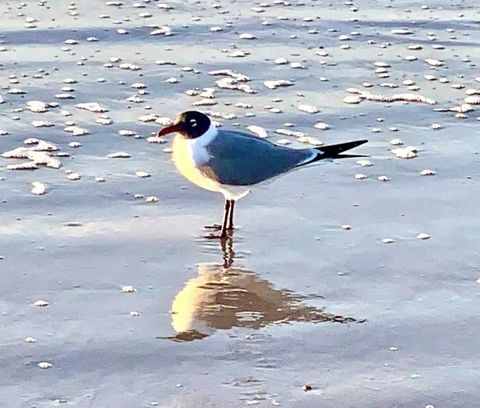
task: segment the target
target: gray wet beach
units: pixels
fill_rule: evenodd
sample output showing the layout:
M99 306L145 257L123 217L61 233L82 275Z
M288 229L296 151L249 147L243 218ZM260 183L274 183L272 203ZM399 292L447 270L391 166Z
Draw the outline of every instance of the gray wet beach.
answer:
M479 10L467 2L357 1L178 2L77 0L0 1L0 185L0 306L2 326L0 337L0 407L241 407L246 405L297 407L478 407L479 366L479 179L480 73ZM300 148L366 138L371 141L356 150L371 157L324 163L292 173L259 188L237 204L234 238L224 243L203 238L205 225L221 221L222 197L199 189L178 176L170 159L170 140L148 139L179 112L188 109L204 110L224 127L253 131L281 144Z

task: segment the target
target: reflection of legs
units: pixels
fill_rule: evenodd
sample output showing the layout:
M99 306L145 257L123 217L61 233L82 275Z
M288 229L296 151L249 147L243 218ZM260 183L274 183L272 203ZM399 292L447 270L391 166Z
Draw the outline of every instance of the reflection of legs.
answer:
M233 240L231 235L229 235L220 240L223 256L223 260L224 262L223 267L226 268L230 268L233 262L235 254L233 250Z
M229 221L230 213L232 206L232 201L230 200L225 200L224 216L223 221L221 233L221 237L226 237L227 233L227 224Z
M228 224L227 229L229 230L233 230L234 228L233 223L233 219L235 202L234 200L230 200L230 210Z

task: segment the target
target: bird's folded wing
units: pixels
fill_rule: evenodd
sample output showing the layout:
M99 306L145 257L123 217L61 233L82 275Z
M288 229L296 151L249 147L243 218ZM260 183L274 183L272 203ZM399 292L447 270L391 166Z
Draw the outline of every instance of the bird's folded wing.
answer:
M204 175L217 181L221 184L243 186L256 184L291 170L312 156L312 149L292 149L276 145L265 140L239 132L224 131L206 147L210 156L209 161L199 168Z

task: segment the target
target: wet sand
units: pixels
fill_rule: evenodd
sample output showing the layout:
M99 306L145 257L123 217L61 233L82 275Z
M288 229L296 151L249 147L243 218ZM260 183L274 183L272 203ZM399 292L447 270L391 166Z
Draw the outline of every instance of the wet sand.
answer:
M135 1L22 2L7 0L0 5L0 113L0 154L24 145L28 137L53 143L59 150L42 153L61 162L59 169L45 167L34 153L37 170L10 170L6 166L27 163L30 159L0 158L0 307L3 330L0 335L0 406L5 407L239 407L248 405L298 407L478 407L479 269L479 112L475 97L480 96L478 9L443 0L429 2L428 9L415 2L398 1L385 8L372 1L332 4L321 1L290 2L169 2L170 10L160 3ZM357 151L369 155L369 163L357 164L355 159L325 163L298 171L252 191L236 208L237 229L226 243L204 239L204 225L221 221L222 198L191 185L174 171L166 145L146 141L167 119L145 122L139 119L146 114L168 119L189 108L210 112L223 127L244 129L252 124L264 128L273 142L285 139L293 148L306 145L288 131L302 132L327 144L363 138L371 141ZM248 85L256 93L218 87L219 77L208 72L227 68L249 79L228 85ZM383 102L359 99L353 104L343 102L346 97L360 95L350 88L382 96ZM436 103L386 101L394 95L420 95ZM186 90L215 88L214 98L186 95ZM391 149L411 147L418 157L401 159ZM98 102L107 112L90 112L75 105ZM269 90L264 81L287 80L294 85ZM31 112L28 101L44 101L46 113ZM31 194L33 181L46 185L46 194ZM74 125L89 132L77 137L64 128ZM319 113L304 113L298 105L314 106ZM51 127L33 127L32 121L50 122ZM127 158L107 158L117 152L129 153ZM328 125L328 131L313 127L318 121ZM135 136L122 136L121 131L130 130Z

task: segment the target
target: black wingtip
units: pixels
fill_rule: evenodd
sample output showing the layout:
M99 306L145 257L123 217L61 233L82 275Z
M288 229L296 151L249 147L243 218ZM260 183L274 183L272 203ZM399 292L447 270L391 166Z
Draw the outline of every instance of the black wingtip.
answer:
M364 144L369 141L364 139L360 140L343 143L333 145L323 146L316 149L321 153L317 160L328 158L335 158L358 157L362 157L358 155L340 155L344 152Z

